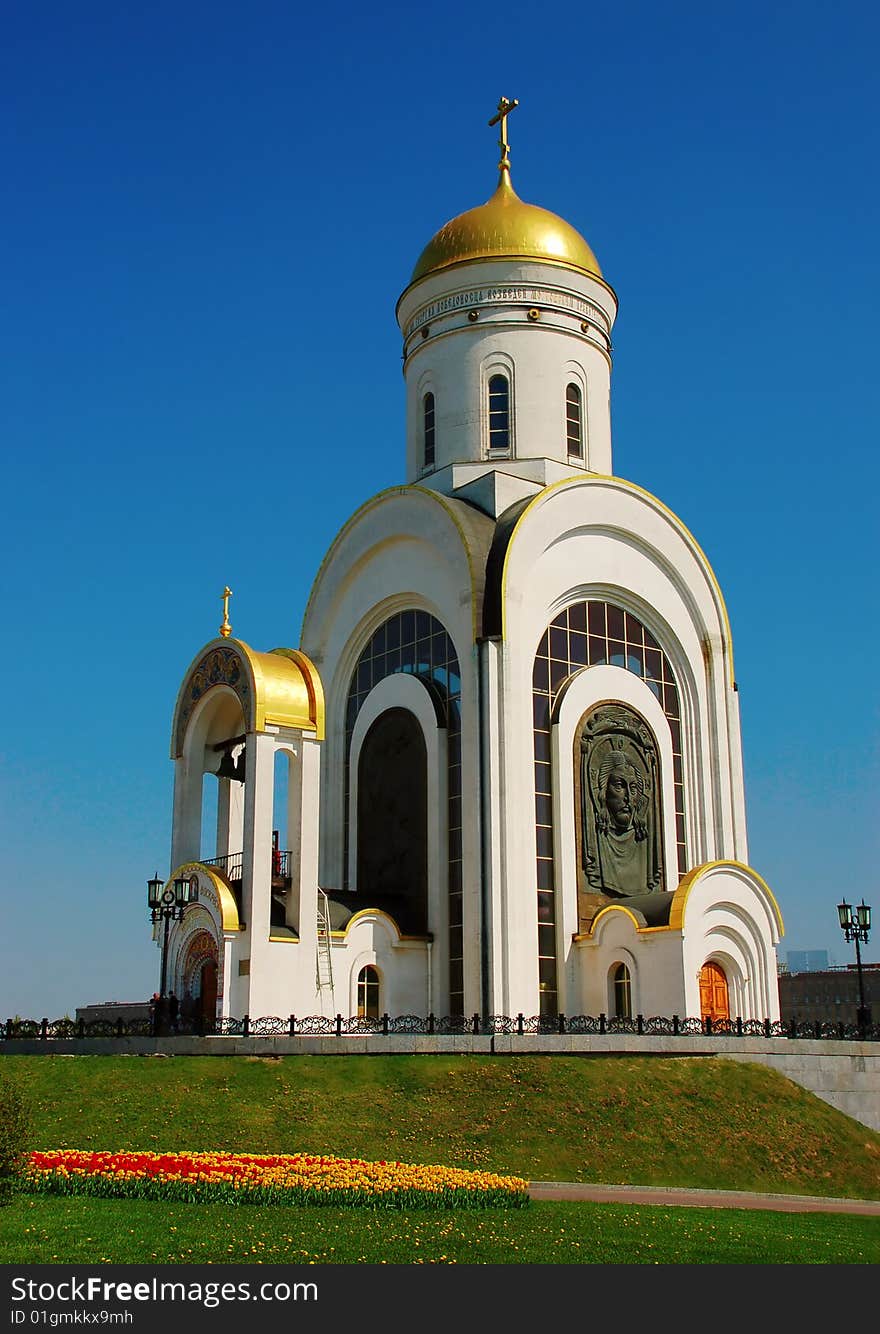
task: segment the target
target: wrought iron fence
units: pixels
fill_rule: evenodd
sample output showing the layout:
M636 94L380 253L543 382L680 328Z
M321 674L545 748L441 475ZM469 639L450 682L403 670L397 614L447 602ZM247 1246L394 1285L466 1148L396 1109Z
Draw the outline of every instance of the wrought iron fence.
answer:
M725 1037L880 1041L880 1024L809 1021L785 1021L646 1016L624 1018L601 1015L515 1016L418 1016L414 1015L370 1017L337 1015L333 1016L271 1016L215 1019L181 1018L172 1022L157 1016L133 1019L51 1020L9 1019L0 1024L0 1043L17 1039L63 1040L160 1036L325 1037L389 1036L508 1035L609 1035Z

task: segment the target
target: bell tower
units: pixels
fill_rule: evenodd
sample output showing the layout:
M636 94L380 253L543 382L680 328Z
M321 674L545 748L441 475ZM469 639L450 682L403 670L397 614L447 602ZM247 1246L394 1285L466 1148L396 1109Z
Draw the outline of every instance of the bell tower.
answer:
M500 127L497 189L487 202L448 221L425 246L396 308L402 334L407 411L407 481L471 501L494 517L513 502L569 476L612 473L610 410L611 331L618 304L590 247L579 232L557 215L521 200L512 186L507 121L518 102L502 98L489 124Z

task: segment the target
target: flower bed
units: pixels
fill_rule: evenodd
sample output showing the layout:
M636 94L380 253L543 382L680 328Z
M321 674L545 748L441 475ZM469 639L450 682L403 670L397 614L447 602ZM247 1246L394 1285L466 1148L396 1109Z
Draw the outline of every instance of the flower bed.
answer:
M301 1154L285 1155L84 1151L68 1149L31 1153L22 1184L26 1192L162 1199L239 1204L331 1205L402 1208L519 1206L528 1203L527 1181L516 1177L439 1166L353 1160Z

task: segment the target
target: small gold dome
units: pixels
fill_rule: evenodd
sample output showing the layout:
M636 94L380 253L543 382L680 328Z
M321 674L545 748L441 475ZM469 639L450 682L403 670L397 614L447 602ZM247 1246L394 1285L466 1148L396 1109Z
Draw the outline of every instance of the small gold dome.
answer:
M551 262L601 277L601 270L594 254L582 236L569 224L554 213L521 200L513 189L508 168L503 167L496 192L485 204L460 214L442 227L424 249L413 271L411 284L434 272L465 262L482 259L513 258Z

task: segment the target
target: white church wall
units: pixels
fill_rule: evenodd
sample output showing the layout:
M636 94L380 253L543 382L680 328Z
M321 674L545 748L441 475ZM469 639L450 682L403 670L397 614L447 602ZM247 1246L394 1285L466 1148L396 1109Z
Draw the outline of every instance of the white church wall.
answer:
M303 624L303 648L323 676L326 702L326 738L321 799L322 823L320 877L326 888L343 886L344 819L342 778L345 761L345 709L351 677L359 655L375 630L396 612L412 609L425 610L443 626L454 644L461 676L462 860L466 867L479 866L479 744L477 728L477 696L475 580L481 574L471 562L465 536L444 499L420 490L387 492L358 513L340 535L315 582ZM477 883L472 879L464 889L464 972L468 1007L480 1010L482 915ZM437 1012L447 1013L448 1005L439 1003L440 989L448 990L448 978L438 958L434 973L438 990ZM447 949L446 936L438 947L438 955Z
M600 280L554 265L506 260L472 263L431 275L404 294L397 313L404 335L407 388L407 479L414 482L425 474L421 452L423 386L429 377L435 397L436 428L435 471L450 464L487 457L485 385L491 365L504 360L512 371L514 445L509 457L551 459L569 465L565 427L565 371L570 362L578 366L585 389L586 436L590 448L578 466L602 473L611 472L610 393L610 332L616 312L615 296Z
M366 910L355 915L346 928L343 940L334 939L332 954L335 997L339 1012L346 1016L357 1014L357 981L362 968L370 964L378 970L380 984L379 1011L393 1017L412 1014L422 1017L431 1012L429 952L426 942L401 937L394 923L383 913Z
M725 857L738 858L741 846L739 812L743 805L739 735L731 731L729 659L729 632L713 579L668 512L644 492L613 481L586 479L548 490L530 506L510 545L506 574L508 593L506 640L521 647L516 688L529 690L534 647L554 614L565 605L582 598L606 599L631 611L652 630L672 663L678 681L683 723L686 813L689 856L693 863Z
M660 928L640 929L634 914L622 904L603 910L595 920L591 934L579 937L572 953L572 971L580 985L573 993L569 1012L593 1015L614 1013L610 979L616 965L622 961L630 970L633 1018L641 1013L644 1017L699 1014L699 1008L688 1011L682 964L681 933ZM579 998L580 1008L574 1008Z
M682 720L686 836L690 863L735 855L742 794L738 736L730 732L729 632L716 584L698 549L667 510L642 491L611 479L585 479L545 490L521 516L509 545L504 572L504 636L499 683L505 789L503 846L498 859L507 881L506 949L508 986L507 1001L513 1012L534 1010L537 997L537 937L535 881L534 755L532 733L532 674L536 647L551 619L563 608L578 600L608 600L631 611L650 628L669 657L678 681ZM650 719L664 750L666 862L671 890L677 883L677 864L671 852L668 725L661 719L652 695L632 672L620 674L621 693ZM563 936L559 957L565 959L572 920L573 834L557 831L556 884L558 923ZM560 987L568 982L562 968Z
M427 611L441 623L455 645L462 676L462 715L473 710L476 692L471 653L475 631L472 607L462 600L462 590L472 587L472 573L461 537L449 515L434 497L420 492L390 492L358 512L336 542L315 583L302 629L303 648L320 672L325 687L327 740L322 793L321 881L326 887L343 886L344 818L341 776L344 768L344 714L352 674L359 655L374 631L395 612L414 608ZM462 758L463 767L473 765L473 754Z

